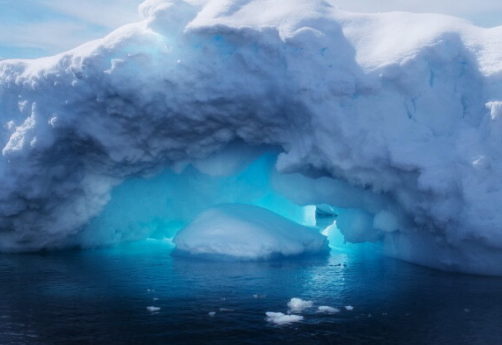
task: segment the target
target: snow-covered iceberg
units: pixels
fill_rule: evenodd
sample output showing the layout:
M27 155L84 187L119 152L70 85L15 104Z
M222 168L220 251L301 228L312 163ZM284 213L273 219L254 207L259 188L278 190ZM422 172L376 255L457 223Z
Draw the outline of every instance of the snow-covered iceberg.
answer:
M192 209L203 209L193 190L185 195L192 203L174 203L171 198L183 196L181 183L190 164L207 176L237 176L248 163L264 152L279 152L274 170L262 181L295 204L326 204L336 208L337 225L349 241L381 241L389 255L443 269L502 275L502 222L502 27L483 29L456 18L440 15L400 13L372 14L347 13L321 0L148 0L139 7L144 21L122 27L106 37L57 56L33 60L0 60L0 107L2 155L0 159L0 251L20 251L101 244L148 236L152 220L183 213L182 224L194 217ZM216 165L213 156L235 141L248 148L225 155ZM134 198L134 193L148 189L152 198ZM112 197L114 191L120 189L122 198Z
M240 204L224 204L204 211L192 222L183 229L179 231L173 241L176 245L173 255L178 255L209 258L214 259L261 260L326 253L329 251L326 237L322 235L315 229L303 226L263 208L257 206Z

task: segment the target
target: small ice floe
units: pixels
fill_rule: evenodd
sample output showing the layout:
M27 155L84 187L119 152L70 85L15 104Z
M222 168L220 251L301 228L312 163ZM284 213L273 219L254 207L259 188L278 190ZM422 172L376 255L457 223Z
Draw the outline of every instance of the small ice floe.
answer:
M219 310L222 312L233 312L234 310L235 309L227 308L220 308Z
M266 295L255 294L254 293L253 298L258 299L262 299L266 298Z
M158 301L160 299L155 297L153 299L154 301Z
M145 308L150 312L156 312L162 309L159 307L152 306L149 306Z
M287 305L293 313L294 312L300 312L305 309L313 306L313 302L300 299L301 298L292 298L287 304Z
M346 306L345 305L345 309L348 311L353 311L354 309L354 307L350 305Z
M269 322L274 323L280 325L284 325L292 323L301 321L303 320L303 316L297 315L287 315L283 313L277 312L266 312L266 316L267 316L266 320Z
M340 309L328 306L320 306L317 308L319 313L335 314L336 313L340 312Z
M207 314L211 317L214 317L216 314L216 312L212 311Z

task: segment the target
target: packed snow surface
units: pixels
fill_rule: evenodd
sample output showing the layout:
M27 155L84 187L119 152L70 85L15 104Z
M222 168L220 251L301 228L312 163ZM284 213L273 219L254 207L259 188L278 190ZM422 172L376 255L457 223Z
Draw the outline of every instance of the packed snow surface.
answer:
M173 241L176 245L175 255L201 256L215 258L250 260L263 260L280 257L287 257L300 255L324 253L328 252L327 239L315 229L300 225L261 207L251 205L233 204L225 204L207 210L202 213L192 222L178 233Z
M33 60L0 60L0 109L2 154L0 161L0 251L18 251L98 245L149 236L152 222L176 221L174 214L190 214L181 221L184 225L192 215L181 199L179 204L172 200L183 193L165 193L182 188L174 183L175 177L165 180L154 177L163 170L183 175L189 165L214 178L239 173L259 152L242 146L275 148L279 154L270 183L285 198L298 204L325 204L335 208L338 227L350 242L379 241L389 255L441 269L502 275L502 174L502 27L483 29L456 18L441 15L404 13L360 14L343 12L324 0L148 0L139 7L144 21L122 27L107 36L56 56ZM152 193L148 209L141 200L124 204L110 196L116 188L126 188L134 177L165 183L149 187ZM134 201L132 189L121 189L126 200ZM193 191L185 193L187 200L197 200ZM115 201L114 212L103 211ZM150 224L141 218L148 213ZM167 214L161 205L170 205Z

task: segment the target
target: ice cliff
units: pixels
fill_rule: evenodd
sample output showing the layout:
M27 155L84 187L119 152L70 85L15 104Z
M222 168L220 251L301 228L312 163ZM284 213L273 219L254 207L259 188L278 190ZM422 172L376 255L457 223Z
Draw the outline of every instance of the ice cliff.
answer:
M2 155L0 161L0 251L22 251L102 244L147 236L153 218L160 222L175 221L178 214L181 223L193 219L195 211L218 202L262 202L276 205L281 197L292 205L329 204L339 212L337 225L349 242L380 241L389 255L434 267L475 273L502 274L502 195L502 27L483 29L455 17L407 13L361 14L343 12L324 0L198 0L182 1L148 0L139 7L144 21L123 27L107 36L57 56L33 60L0 60L0 107ZM222 196L219 185L193 187L203 179L242 185L240 175L253 160L278 153L257 185L244 192ZM249 190L266 191L270 197L253 197Z

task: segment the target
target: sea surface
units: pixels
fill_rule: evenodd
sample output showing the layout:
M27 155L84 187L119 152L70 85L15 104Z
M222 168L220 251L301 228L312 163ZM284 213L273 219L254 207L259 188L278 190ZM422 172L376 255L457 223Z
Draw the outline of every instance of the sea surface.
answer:
M329 257L251 263L199 261L169 256L173 246L167 241L148 241L103 249L0 256L0 344L293 344L502 344L502 279L446 273L379 256L365 249L349 252L332 251ZM265 313L269 311L288 313L287 302L294 297L314 301L314 307L303 311L304 321L282 326L267 322ZM321 305L342 309L338 314L319 314L316 307ZM148 306L161 307L158 312L147 311ZM350 305L355 309L349 311L344 308Z

